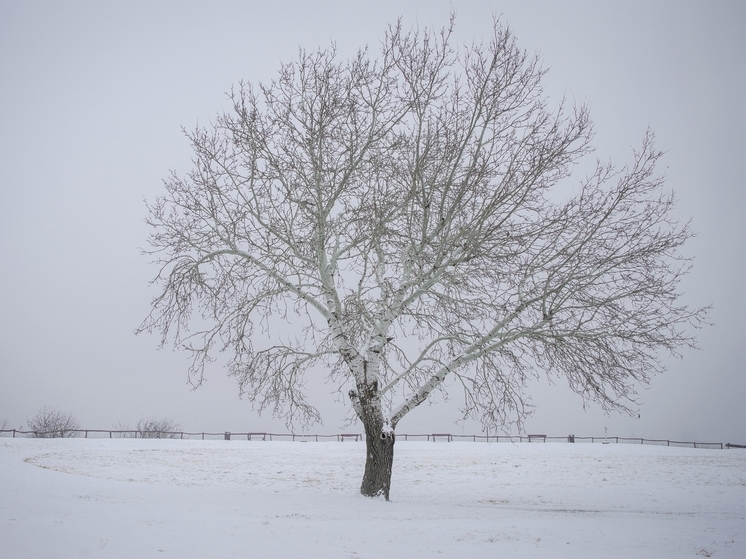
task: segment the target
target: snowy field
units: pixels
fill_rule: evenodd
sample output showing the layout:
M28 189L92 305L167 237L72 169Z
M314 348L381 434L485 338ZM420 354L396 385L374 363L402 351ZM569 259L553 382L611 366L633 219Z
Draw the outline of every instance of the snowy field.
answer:
M172 558L475 558L484 557L619 558L746 557L746 450L705 450L619 444L420 442L397 442L390 502L364 498L358 494L365 452L364 443L90 439L42 440L1 438L0 443L0 557L17 559L55 557Z

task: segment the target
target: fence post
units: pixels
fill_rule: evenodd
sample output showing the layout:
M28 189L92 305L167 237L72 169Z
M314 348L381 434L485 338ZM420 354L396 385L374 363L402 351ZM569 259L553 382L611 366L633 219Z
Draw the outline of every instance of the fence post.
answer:
M231 433L229 432L225 432L224 435L224 440L226 440L230 441L231 439Z

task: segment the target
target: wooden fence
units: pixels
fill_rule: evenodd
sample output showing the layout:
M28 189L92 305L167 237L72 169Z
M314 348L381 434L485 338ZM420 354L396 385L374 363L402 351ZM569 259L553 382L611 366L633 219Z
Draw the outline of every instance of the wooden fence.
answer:
M61 435L88 438L144 438L153 439L157 438L214 440L283 441L319 442L328 441L346 442L351 441L359 442L364 440L364 435L357 433L324 434L249 432L188 432L184 431L172 432L144 432L136 430L111 430L89 429L66 430L62 433L58 432L38 432L15 429L0 430L0 436L25 437L57 437ZM571 435L567 436L549 436L542 434L512 435L488 435L440 433L410 434L397 434L398 441L456 442L460 441L477 442L495 442L526 443L544 442L637 444L712 449L746 448L746 445L716 442L702 442L622 437L587 437Z
M276 440L306 441L311 440L317 442L327 440L335 440L342 443L346 440L363 441L363 434L306 434L284 433L246 432L197 432L175 431L151 431L104 429L67 429L60 431L51 431L43 432L15 429L0 430L0 436L43 438L69 438L73 437L94 438L128 438L151 439L198 439L205 440L214 439L235 440L240 439L269 441Z
M676 441L670 440L618 437L584 437L572 435L566 436L549 436L541 434L513 435L474 435L437 433L435 434L397 434L397 439L401 440L442 441L450 442L459 441L484 442L509 442L513 443L556 442L581 443L650 444L664 446L717 449L730 448L746 448L729 443L713 442Z

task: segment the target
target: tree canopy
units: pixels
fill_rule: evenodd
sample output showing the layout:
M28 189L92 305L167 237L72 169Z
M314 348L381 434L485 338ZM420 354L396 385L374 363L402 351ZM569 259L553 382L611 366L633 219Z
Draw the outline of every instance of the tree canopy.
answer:
M261 409L288 418L314 422L320 416L303 389L306 377L328 377L349 392L350 403L366 429L369 448L380 447L366 479L384 462L392 460L396 423L451 378L457 379L465 394L464 414L495 428L524 417L526 380L541 373L566 378L572 390L608 409L625 409L639 386L663 368L659 355L695 344L689 327L701 325L706 311L682 305L677 284L690 265L678 251L692 232L672 216L673 198L654 167L661 156L649 131L627 167L598 163L589 175L574 180L571 195L565 190L580 160L592 153L592 127L587 106L549 105L540 85L545 72L539 60L519 48L510 29L497 20L490 43L457 47L452 43L453 22L441 32L388 28L376 57L366 48L347 61L333 47L315 52L300 51L298 59L281 65L277 78L266 84L240 83L230 94L232 109L187 134L194 149L194 169L184 176L174 173L165 181L166 193L149 206L150 245L161 270L154 281L162 288L140 330L159 330L164 344L172 342L194 354L190 375L197 384L215 352L227 351L229 373L237 378L242 392ZM362 487L365 494L389 493L385 475ZM270 329L268 344L255 335L257 328ZM286 331L276 328L278 318L294 326Z

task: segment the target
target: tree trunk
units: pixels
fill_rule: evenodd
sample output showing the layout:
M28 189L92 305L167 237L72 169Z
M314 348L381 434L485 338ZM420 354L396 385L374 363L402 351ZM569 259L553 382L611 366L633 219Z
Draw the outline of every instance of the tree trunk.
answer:
M377 382L362 386L358 386L358 392L351 391L350 396L355 409L364 426L366 437L366 460L364 474L360 492L365 496L374 497L382 495L388 502L390 489L395 439L395 432L384 422Z
M380 429L370 428L366 424L366 458L365 469L361 489L361 494L371 497L382 495L388 502L390 489L394 450L395 438L393 431L387 432Z

